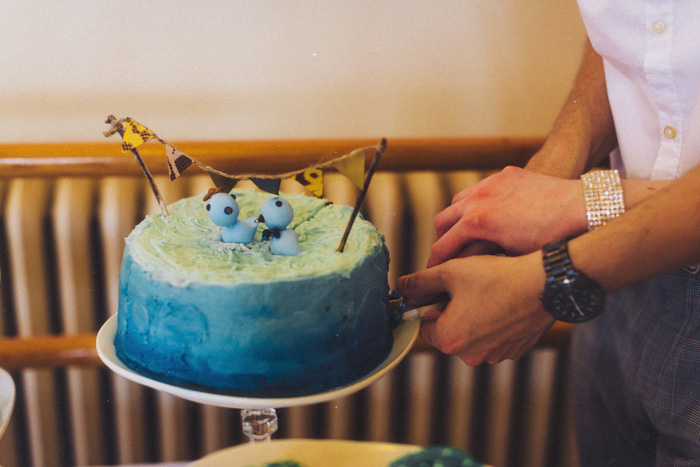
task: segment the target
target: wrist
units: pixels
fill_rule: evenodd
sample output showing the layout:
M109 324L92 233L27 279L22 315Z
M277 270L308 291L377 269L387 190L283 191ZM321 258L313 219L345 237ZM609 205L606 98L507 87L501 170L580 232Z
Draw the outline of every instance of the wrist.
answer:
M520 297L523 302L533 305L525 308L535 308L540 310L543 315L548 315L543 308L540 298L544 290L544 286L546 277L542 263L541 251L539 250L525 255L509 258L517 262L516 269L518 271L517 275L520 279L524 296Z
M578 180L567 180L569 186L568 197L565 201L568 207L563 210L564 214L569 216L568 223L572 226L566 237L572 238L580 235L584 233L588 230L587 212L583 184Z
M580 146L581 141L569 141L564 138L555 137L552 133L547 139L542 147L528 162L525 167L526 169L543 174L568 179L577 179L584 170L586 166L588 158L588 154L585 147Z

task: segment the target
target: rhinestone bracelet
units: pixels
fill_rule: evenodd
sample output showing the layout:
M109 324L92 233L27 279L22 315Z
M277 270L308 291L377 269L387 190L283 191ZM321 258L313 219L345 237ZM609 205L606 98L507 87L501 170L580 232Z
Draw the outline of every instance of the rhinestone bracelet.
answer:
M593 230L603 225L622 214L625 210L622 188L618 170L597 170L582 175L581 179L583 186L587 219L588 230Z

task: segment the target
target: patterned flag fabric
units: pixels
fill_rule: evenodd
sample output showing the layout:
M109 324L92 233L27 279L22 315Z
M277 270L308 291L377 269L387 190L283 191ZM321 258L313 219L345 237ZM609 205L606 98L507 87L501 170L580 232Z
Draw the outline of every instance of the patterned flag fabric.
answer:
M188 167L194 163L194 160L184 153L168 143L165 143L167 160L168 160L168 167L170 175L170 180L173 181L183 173Z
M125 120L124 133L122 145L122 152L126 152L135 148L155 137L154 133L144 126L129 118Z
M295 180L301 184L315 196L319 197L323 197L323 173L321 169L313 168L315 169L310 169L296 175Z

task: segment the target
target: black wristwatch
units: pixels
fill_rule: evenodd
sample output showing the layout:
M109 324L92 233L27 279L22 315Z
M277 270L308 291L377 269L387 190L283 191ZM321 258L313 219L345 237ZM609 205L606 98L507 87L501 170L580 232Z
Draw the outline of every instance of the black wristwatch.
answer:
M545 310L558 320L571 323L578 323L590 320L603 311L605 298L602 288L593 280L574 268L568 253L567 240L566 239L544 245L542 250L543 262L546 277L544 293L540 297Z

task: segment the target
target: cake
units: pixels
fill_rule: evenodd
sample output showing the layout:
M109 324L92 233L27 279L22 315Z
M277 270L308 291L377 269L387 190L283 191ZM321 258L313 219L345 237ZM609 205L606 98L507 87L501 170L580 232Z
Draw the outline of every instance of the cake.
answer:
M169 206L169 215L153 214L146 217L127 237L120 272L118 322L115 346L118 358L131 369L157 380L186 387L248 397L288 397L319 393L345 386L368 374L387 358L392 346L392 318L388 313L388 254L382 234L360 215L355 221L343 252L336 251L353 209L310 196L282 194L295 210L289 229L297 233L302 253L295 256L272 255L268 241L261 240L262 228L257 230L253 242L247 245L224 243L220 228L209 220L202 196L188 197ZM261 206L273 195L251 190L233 190L242 218L259 216Z

